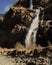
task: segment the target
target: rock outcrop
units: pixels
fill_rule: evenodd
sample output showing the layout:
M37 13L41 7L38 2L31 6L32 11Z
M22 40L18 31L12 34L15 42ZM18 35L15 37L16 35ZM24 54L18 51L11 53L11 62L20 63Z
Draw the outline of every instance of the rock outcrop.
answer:
M15 4L9 9L10 10L5 13L3 22L0 23L0 31L4 33L0 34L3 35L0 37L1 38L2 37L2 41L0 41L0 46L5 47L9 47L7 48L14 47L17 41L20 42L25 45L25 43L24 43L26 35L30 25L35 17L36 16L34 12L34 9L39 8L37 9L41 9L40 16L40 21L42 20L43 10L44 12L44 20L41 24L41 21L39 24L39 29L37 33L37 44L40 44L42 46L48 46L50 42L51 45L52 41L51 38L52 40L52 1L50 0L44 0L46 1L42 0L33 0L33 9L31 9L33 10L29 9L30 5L30 0L17 0ZM5 35L3 38L2 36L4 35Z

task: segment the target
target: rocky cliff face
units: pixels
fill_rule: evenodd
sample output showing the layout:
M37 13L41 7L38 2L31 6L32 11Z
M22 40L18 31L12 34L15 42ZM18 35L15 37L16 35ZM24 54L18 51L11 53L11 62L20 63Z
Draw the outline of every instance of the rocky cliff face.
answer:
M46 1L42 0L33 0L33 7L32 11L30 8L29 10L30 4L30 0L17 0L15 4L10 8L8 12L7 11L4 17L4 19L2 23L0 23L0 28L1 32L4 32L0 34L2 35L0 38L2 37L1 41L2 40L0 43L0 46L5 47L14 47L17 42L19 42L25 45L24 43L26 35L30 25L31 25L32 22L36 15L35 14L33 9L39 8L37 9L41 9L40 16L40 21L42 20L42 15L44 10L44 22L42 23L40 22L39 25L39 29L37 33L37 42L36 40L37 44L40 44L42 46L46 46L50 44L48 43L52 43L52 1L50 0L44 0ZM3 36L4 34L4 38Z

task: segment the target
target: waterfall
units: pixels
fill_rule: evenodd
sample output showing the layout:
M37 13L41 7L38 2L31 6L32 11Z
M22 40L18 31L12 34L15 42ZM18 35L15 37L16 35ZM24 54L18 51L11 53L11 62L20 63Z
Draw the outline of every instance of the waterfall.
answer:
M40 10L38 9L37 8L35 14L36 12L36 16L31 24L28 32L26 36L25 43L26 43L26 47L32 44L32 43L36 43L36 35L39 23L39 18ZM33 34L34 34L34 35L33 36ZM33 40L33 41L32 42L32 40Z
M34 9L33 8L32 0L30 0L30 9Z

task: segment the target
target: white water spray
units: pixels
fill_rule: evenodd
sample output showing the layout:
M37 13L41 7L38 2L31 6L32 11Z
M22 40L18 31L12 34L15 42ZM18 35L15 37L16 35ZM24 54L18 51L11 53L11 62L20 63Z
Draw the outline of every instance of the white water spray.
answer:
M27 47L33 43L36 43L36 35L39 23L39 18L40 10L38 9L37 8L35 14L36 12L36 17L35 18L31 24L30 28L28 32L25 40L26 46ZM33 38L33 42L31 41L32 39L32 33L34 33Z

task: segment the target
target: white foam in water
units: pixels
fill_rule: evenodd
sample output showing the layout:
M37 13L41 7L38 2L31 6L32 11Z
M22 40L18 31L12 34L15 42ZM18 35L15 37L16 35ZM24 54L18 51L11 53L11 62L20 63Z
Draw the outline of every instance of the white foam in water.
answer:
M37 8L35 14L36 12L36 16L31 24L31 25L28 32L26 36L25 43L26 43L26 47L32 44L32 39L31 41L32 37L32 33L34 32L33 39L33 43L36 43L36 35L39 23L39 18L40 10L38 9Z

